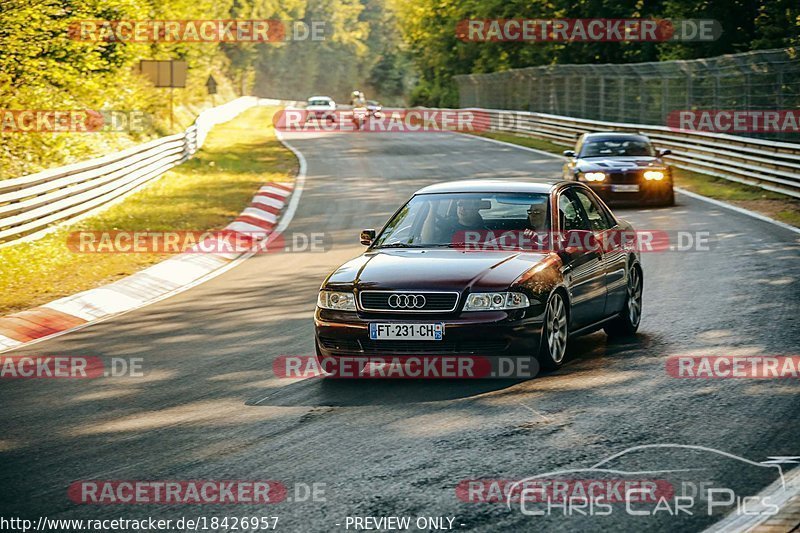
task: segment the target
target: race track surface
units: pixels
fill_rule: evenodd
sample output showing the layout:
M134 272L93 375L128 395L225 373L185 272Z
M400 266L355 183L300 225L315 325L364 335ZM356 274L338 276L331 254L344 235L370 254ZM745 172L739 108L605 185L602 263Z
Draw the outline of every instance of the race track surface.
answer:
M632 516L619 507L607 516L522 515L518 505L462 502L455 493L460 480L480 478L516 479L557 470L586 468L632 446L661 443L705 446L760 462L771 456L800 456L798 380L676 379L666 374L665 359L673 354L794 355L800 345L798 322L800 256L796 233L680 195L674 208L614 210L640 229L710 231L712 251L644 253L644 316L638 336L629 343L611 344L602 332L571 341L568 364L559 371L529 380L421 381L286 380L274 377L271 363L279 356L313 354L313 313L318 287L328 271L361 252L359 229L380 226L416 189L435 182L463 178L539 179L559 176L561 160L460 134L320 134L288 137L309 163L299 207L285 234L325 232L326 252L261 254L208 282L159 303L11 353L142 358L145 376L78 380L9 380L0 382L0 504L3 516L74 518L217 516L277 516L282 531L344 531L346 516L455 516L454 528L466 530L617 531L698 531L720 519L722 514ZM75 505L66 496L70 482L93 479L116 480L268 479L282 481L292 492L298 483L323 483L325 501L223 506ZM742 462L710 460L699 452L669 449L642 452L624 465L627 470L707 466L692 479L723 482L753 494L775 479L749 473Z

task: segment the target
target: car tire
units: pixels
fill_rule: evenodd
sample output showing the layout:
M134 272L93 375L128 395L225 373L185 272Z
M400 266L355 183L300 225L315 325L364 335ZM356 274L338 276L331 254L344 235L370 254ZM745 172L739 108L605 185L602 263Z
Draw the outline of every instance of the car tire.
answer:
M627 294L624 307L618 316L604 327L604 330L608 336L612 338L629 337L634 335L638 329L641 318L643 283L643 279L641 270L638 264L632 264L629 269L627 288Z
M569 324L566 300L561 292L556 291L549 298L545 308L545 314L542 329L541 345L538 358L541 367L547 370L555 370L562 366L566 358L566 350L569 337Z

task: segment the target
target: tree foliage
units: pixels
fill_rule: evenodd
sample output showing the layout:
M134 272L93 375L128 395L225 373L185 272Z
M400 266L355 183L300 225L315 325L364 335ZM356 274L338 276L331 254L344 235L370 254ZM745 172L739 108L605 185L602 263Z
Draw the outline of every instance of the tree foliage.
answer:
M751 50L800 45L800 4L795 0L604 0L395 0L402 33L420 77L411 97L411 103L448 106L457 105L457 95L452 76L459 74L500 71L515 68L555 64L620 63L708 57ZM524 18L641 18L695 19L715 19L721 23L723 34L718 40L711 42L679 43L594 42L552 43L502 42L462 42L456 38L455 29L458 22L467 19Z
M140 59L182 59L189 66L187 88L174 90L177 113L175 129L187 127L200 109L213 104L204 84L210 74L220 83L216 104L242 93L296 99L318 92L344 98L355 88L367 89L371 97L384 95L400 100L404 91L404 65L394 18L380 0L0 0L0 109L141 111L153 118L147 131L116 133L30 133L0 134L0 178L13 177L118 149L170 131L168 89L157 89L139 75L136 68ZM119 41L81 42L70 37L70 23L85 20L201 20L205 19L282 20L291 32L292 21L321 22L325 24L325 40L266 43L125 42Z

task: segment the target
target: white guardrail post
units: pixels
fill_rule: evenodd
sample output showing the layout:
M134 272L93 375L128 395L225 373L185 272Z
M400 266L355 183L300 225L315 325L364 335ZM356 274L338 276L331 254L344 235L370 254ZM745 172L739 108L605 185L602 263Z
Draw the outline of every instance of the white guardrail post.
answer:
M475 129L522 134L550 141L568 147L574 146L578 134L590 132L609 131L638 132L649 136L657 148L671 149L672 154L665 159L673 166L759 187L800 199L800 144L748 138L715 133L680 131L660 126L608 122L521 111L474 108L463 109L475 112Z
M41 172L23 177L0 181L0 248L21 240L33 240L54 229L55 225L69 222L106 208L194 155L202 146L208 133L214 125L231 120L245 110L258 104L259 100L254 97L242 97L220 106L203 111L186 131L158 139L98 158Z

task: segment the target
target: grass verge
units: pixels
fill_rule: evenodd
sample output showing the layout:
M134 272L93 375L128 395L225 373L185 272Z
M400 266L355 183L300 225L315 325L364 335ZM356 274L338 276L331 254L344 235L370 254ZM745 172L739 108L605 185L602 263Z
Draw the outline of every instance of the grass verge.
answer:
M520 135L509 133L487 132L476 134L488 138L500 141L527 147L552 153L559 155L568 148L546 140Z
M66 245L67 236L74 231L131 230L205 230L222 228L238 215L249 202L256 190L265 182L291 182L296 174L297 162L293 154L278 141L273 131L271 118L278 108L257 107L247 111L232 121L216 126L209 135L201 151L192 159L175 168L156 181L106 211L60 229L36 241L16 244L0 249L0 315L33 307L55 299L112 282L167 258L168 254L83 254L71 252Z
M785 195L764 190L758 187L742 184L700 173L677 168L673 168L673 173L675 185L698 194L730 203L768 216L777 220L800 228L800 200L794 199ZM477 135L497 140L544 151L559 155L567 148L549 141L508 133L485 132Z

